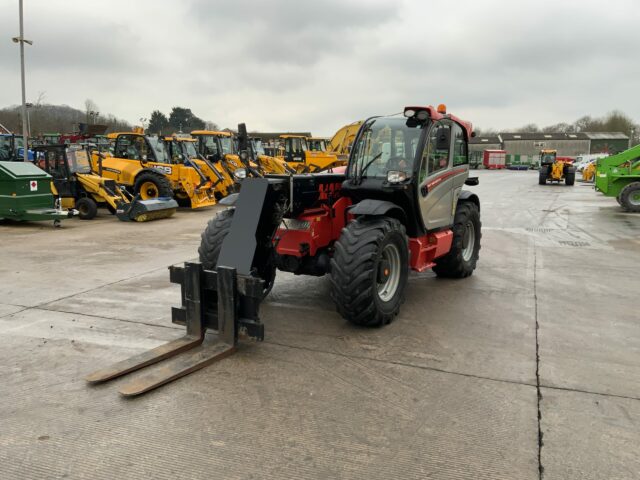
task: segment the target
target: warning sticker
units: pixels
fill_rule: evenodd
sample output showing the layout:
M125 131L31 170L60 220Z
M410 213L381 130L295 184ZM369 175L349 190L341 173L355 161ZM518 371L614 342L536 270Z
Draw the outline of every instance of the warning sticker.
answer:
M30 182L30 191L37 191L38 187L38 182L34 180L33 180L31 181Z

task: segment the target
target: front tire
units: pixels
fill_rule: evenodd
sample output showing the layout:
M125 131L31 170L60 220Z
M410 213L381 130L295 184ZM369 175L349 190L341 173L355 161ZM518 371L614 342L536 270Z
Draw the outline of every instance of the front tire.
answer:
M619 196L619 202L623 208L627 211L632 212L640 212L640 182L633 182L626 186L621 192Z
M332 290L331 295L336 305L337 310L345 319L354 324L367 327L378 326L390 323L396 317L403 302L408 275L409 256L408 251L408 241L404 226L396 219L385 217L377 217L371 218L361 217L349 223L342 231L340 238L336 241L334 255L331 261L331 278Z
M231 208L220 212L208 222L207 226L201 236L201 243L198 251L200 261L205 269L211 270L216 268L222 245L231 228L235 209ZM268 262L261 271L258 272L259 277L264 280L265 286L263 293L263 298L267 296L271 290L274 284L276 275L276 267L272 262Z
M142 200L147 200L162 197L173 198L173 193L171 184L167 178L162 174L150 171L144 171L138 175L135 182L134 189L135 194L139 194Z
M435 260L435 265L432 270L440 277L451 278L464 278L470 276L475 270L479 255L481 236L481 225L479 209L476 204L468 201L463 201L458 204L452 229L453 233L453 238L451 248L448 254Z
M79 213L78 215L81 220L90 220L94 218L97 214L97 206L96 202L92 199L88 197L81 197L76 203L76 208Z

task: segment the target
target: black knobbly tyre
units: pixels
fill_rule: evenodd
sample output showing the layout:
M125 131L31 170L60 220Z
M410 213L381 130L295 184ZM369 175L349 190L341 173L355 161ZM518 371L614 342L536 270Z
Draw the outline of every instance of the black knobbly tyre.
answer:
M78 214L79 218L83 220L88 220L92 219L96 216L97 212L97 206L96 202L92 199L88 197L82 197L77 201L75 206L79 213Z
M451 249L448 254L435 260L436 265L433 267L433 271L440 277L453 278L463 278L471 275L476 267L479 255L481 236L481 225L479 209L475 203L467 201L463 201L458 203L452 229L453 233L453 237Z
M573 186L575 182L575 172L570 172L572 173L567 173L565 176L565 185L569 186Z
M331 295L336 305L337 310L345 319L354 324L364 326L378 326L390 323L398 313L404 297L409 265L408 242L404 226L396 219L385 217L361 217L349 223L342 231L340 238L336 241L334 254L331 263L331 278L332 290Z
M235 209L231 208L220 212L208 222L207 226L201 236L201 243L198 251L200 261L205 269L215 269L223 242L230 230ZM262 296L266 297L273 287L276 275L276 268L271 262L264 266L264 271L258 272L258 274L265 282L265 287Z
M619 196L619 202L622 207L626 210L630 212L640 212L640 182L634 182L624 187Z
M548 172L548 167L544 166L541 166L539 172L539 184L541 185L545 185L546 183Z
M134 187L134 193L139 194L141 199L145 200L163 197L173 198L173 193L171 184L167 178L162 174L151 171L145 171L140 173L136 179Z

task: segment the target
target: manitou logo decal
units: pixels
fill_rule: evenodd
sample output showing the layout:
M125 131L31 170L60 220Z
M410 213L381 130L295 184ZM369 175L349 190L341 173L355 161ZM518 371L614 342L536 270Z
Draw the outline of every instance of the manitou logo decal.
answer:
M30 187L30 191L37 191L38 189L38 182L34 180L32 180L29 185Z
M341 183L337 183L325 184L320 184L318 189L320 194L318 200L328 200L329 194L334 194L341 190Z

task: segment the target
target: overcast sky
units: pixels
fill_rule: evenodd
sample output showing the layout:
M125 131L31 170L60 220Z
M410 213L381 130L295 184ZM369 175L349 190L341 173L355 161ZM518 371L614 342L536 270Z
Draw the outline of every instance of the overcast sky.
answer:
M483 128L505 129L533 122L542 125L574 120L585 114L600 115L618 108L640 122L640 0L465 0L447 1L415 0L297 0L210 0L148 1L25 0L25 38L35 41L33 47L26 46L27 101L33 101L44 91L46 103L64 104L83 109L85 99L91 98L103 113L110 113L134 123L157 108L168 114L172 106L190 107L197 116L231 128L244 121L251 130L309 130L318 135L331 135L343 124L372 115L400 112L404 105L447 103L449 110ZM19 53L10 38L18 35L18 0L0 0L0 107L20 103Z

